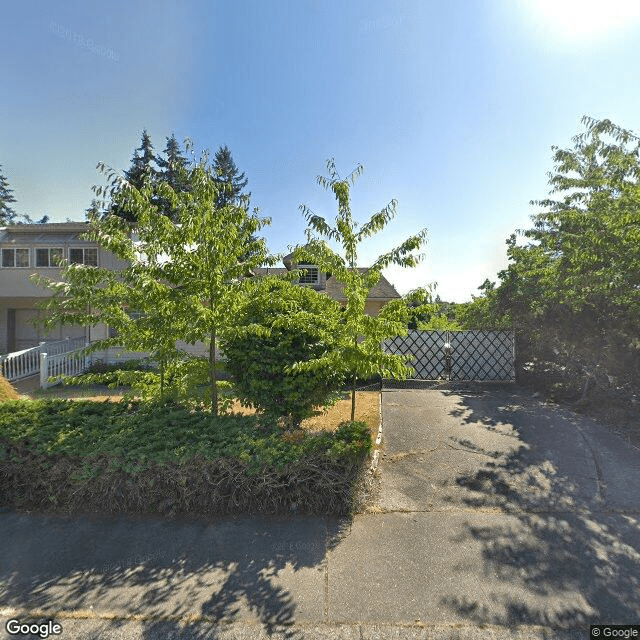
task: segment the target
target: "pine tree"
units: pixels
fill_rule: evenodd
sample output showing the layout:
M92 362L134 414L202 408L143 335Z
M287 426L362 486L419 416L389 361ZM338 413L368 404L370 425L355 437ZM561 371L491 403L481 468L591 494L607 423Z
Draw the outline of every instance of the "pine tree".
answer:
M213 168L215 172L215 180L220 188L220 192L217 201L218 208L231 204L240 204L245 201L248 208L250 195L241 193L248 183L244 173L240 173L233 159L230 150L225 144L215 153Z
M246 186L248 182L244 172L240 173L232 157L231 152L225 144L219 148L214 157L213 169L215 173L215 181L219 188L219 192L216 203L219 208L229 205L234 205L241 206L248 211L251 193L244 194L243 190ZM249 252L247 254L240 256L240 262L247 262L252 256ZM248 241L253 245L257 239L253 234Z
M16 201L13 195L13 190L9 188L8 182L1 171L2 166L0 164L0 225L11 224L16 216L15 212L9 205L16 202Z
M146 129L142 132L141 146L135 149L130 169L124 173L127 181L137 189L141 189L144 185L145 179L149 179L153 185L156 183L158 176L158 171L153 165L158 163L150 137ZM108 213L114 214L130 222L137 222L135 214L116 200L112 204Z
M189 191L189 164L187 159L183 154L179 143L174 134L167 138L167 143L164 152L164 157L157 157L157 163L161 170L158 174L158 179L166 183L176 192L185 192ZM161 207L172 220L177 220L178 216L177 212L171 209L170 203L166 199L158 198L158 201Z

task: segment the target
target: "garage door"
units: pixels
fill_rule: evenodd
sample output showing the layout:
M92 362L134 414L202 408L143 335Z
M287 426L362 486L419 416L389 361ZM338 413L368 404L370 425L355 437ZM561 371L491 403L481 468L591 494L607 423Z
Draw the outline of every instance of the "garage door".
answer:
M15 334L14 347L12 350L18 351L36 346L42 341L53 341L62 339L68 337L72 338L85 336L85 328L77 326L68 326L56 327L47 332L42 326L34 326L34 321L39 318L43 311L36 309L15 309L15 321L14 326ZM12 339L9 335L9 343Z

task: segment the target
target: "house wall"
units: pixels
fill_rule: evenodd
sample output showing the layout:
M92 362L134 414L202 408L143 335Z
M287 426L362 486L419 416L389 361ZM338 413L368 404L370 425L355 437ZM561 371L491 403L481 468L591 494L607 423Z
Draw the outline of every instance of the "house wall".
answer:
M132 360L143 359L150 357L147 352L134 352L126 351L119 347L113 347L106 350L97 351L92 354L92 362L102 361L109 364L120 363ZM189 354L208 358L209 352L209 347L200 341L194 345L190 345L182 341L177 341L176 346ZM225 360L224 356L220 350L216 347L216 358L219 360Z
M45 225L30 233L27 227L16 228L17 239L10 235L0 244L0 248L28 248L30 252L30 268L12 267L0 267L0 353L16 351L35 346L41 342L61 339L67 337L83 337L94 340L106 337L108 329L103 325L92 327L64 326L45 331L43 327L33 325L31 321L43 317L44 312L38 308L40 302L52 295L51 290L44 286L38 286L29 279L34 273L59 282L62 278L62 269L54 267L35 267L36 248L63 247L64 258L69 259L69 248L98 248L98 266L113 270L123 269L124 263L95 243L75 238L68 240L72 235L83 228L70 228L63 225L50 230ZM51 240L46 239L50 232Z
M51 292L48 288L39 286L30 281L30 277L36 273L44 277L60 281L62 269L53 267L36 267L32 266L28 268L12 267L0 267L0 286L3 297L36 297L45 298L51 296ZM98 252L98 266L114 270L122 269L125 265L112 254L99 247ZM93 247L97 245L84 242L72 242L65 246L65 258L68 258L68 247ZM30 265L35 264L35 245L31 245L31 254ZM28 247L24 244L18 245L3 244L2 247ZM47 247L47 244L40 243L38 247ZM50 246L59 246L60 243L54 242Z

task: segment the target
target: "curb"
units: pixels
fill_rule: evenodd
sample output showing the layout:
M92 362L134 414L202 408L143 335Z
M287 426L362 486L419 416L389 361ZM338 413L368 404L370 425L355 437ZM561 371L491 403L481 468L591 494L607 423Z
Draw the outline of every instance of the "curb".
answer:
M379 427L377 436L375 441L375 445L379 446L381 442L382 436L383 421L382 418L382 410L381 405L382 391L380 391L379 396ZM372 458L370 469L373 473L377 468L379 457L379 450L375 450L373 453Z

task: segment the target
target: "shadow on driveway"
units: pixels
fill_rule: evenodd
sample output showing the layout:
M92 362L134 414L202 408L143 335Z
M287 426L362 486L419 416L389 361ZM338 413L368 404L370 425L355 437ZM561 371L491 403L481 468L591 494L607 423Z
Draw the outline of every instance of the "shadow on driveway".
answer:
M496 518L495 524L465 522L462 532L450 539L454 545L480 544L485 573L525 591L528 597L505 597L504 593L484 593L477 599L446 597L441 603L473 622L504 625L533 624L574 627L597 623L637 624L640 619L640 455L598 424L559 408L546 406L521 394L456 392L450 415L473 429L469 437L450 437L455 445L480 453L484 464L474 472L458 474L455 481L464 492L459 498L468 509L498 509L510 518ZM519 446L504 454L482 447L482 431L517 437ZM535 605L537 598L569 593L580 594L580 598L555 611L552 620L544 609ZM500 600L501 615L496 614L495 601Z

